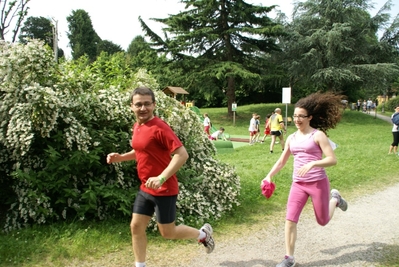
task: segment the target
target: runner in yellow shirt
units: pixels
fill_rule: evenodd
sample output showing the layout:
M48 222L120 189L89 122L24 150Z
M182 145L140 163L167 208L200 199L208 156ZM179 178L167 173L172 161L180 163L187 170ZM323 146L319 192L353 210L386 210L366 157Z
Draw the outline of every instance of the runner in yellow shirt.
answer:
M273 153L273 150L276 139L278 136L282 147L282 151L284 151L284 142L283 131L286 132L286 130L280 108L276 108L275 110L275 114L272 115L269 120L268 123L271 130L271 138L270 149L270 153Z

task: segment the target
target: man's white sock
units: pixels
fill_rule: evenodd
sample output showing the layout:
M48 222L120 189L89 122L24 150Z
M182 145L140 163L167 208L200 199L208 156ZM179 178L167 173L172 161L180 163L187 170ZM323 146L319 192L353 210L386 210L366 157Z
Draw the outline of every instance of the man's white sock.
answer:
M198 240L201 240L205 238L206 237L206 233L204 231L200 230L199 229L199 233Z

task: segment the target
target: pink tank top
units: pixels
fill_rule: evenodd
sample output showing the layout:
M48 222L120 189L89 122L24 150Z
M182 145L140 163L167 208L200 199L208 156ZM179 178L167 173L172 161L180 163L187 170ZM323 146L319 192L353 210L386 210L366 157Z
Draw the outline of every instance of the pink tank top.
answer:
M318 144L314 140L314 134L319 130L313 129L315 130L306 137L297 140L296 133L292 134L290 142L290 150L294 157L294 161L293 182L312 182L320 180L327 178L326 173L324 168L320 167L315 167L310 170L305 175L301 177L297 176L297 170L301 167L309 162L323 159L322 158L322 151Z

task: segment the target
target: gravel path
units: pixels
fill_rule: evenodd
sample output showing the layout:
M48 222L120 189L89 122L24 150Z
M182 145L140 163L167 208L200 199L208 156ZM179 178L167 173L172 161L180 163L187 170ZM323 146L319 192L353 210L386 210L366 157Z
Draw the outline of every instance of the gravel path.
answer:
M302 216L298 225L298 237L295 255L298 266L316 267L321 266L326 267L331 266L354 267L378 266L383 253L393 248L398 252L399 242L399 214L398 210L399 202L399 183L385 190L372 195L364 196L349 204L348 210L344 212L337 209L331 222L326 227L319 226L316 222L313 214L309 210ZM216 247L214 253L204 256L200 255L184 266L195 267L202 267L206 266L215 267L219 266L228 267L273 267L281 261L285 253L284 242L284 217L278 226L257 232L250 235L226 242L216 242Z

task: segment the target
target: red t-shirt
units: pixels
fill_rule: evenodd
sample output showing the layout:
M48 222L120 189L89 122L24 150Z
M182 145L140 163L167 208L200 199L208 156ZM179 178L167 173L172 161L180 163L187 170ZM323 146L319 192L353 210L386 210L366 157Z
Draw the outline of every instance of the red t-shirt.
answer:
M168 196L177 195L179 191L177 178L175 174L172 176L157 190L146 188L145 184L148 178L152 177L156 177L161 174L164 169L168 166L171 160L171 153L183 145L176 135L167 123L155 116L153 119L142 125L135 123L133 127L133 134L131 143L132 147L135 151L137 164L138 175L141 182L140 189L143 191L155 196Z

